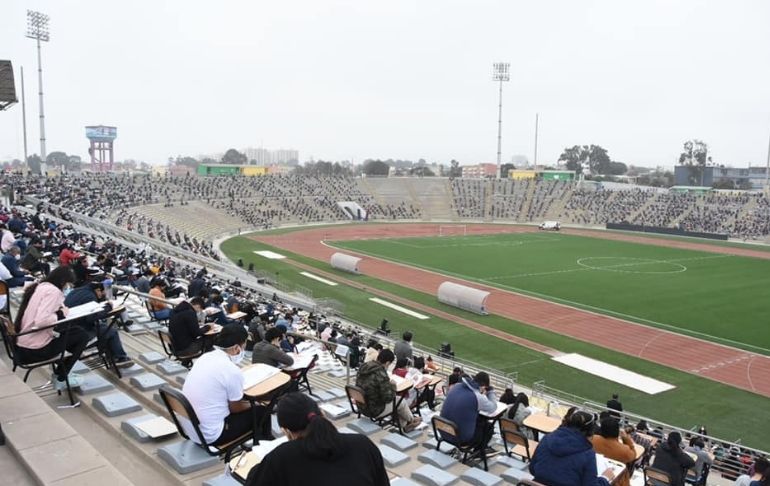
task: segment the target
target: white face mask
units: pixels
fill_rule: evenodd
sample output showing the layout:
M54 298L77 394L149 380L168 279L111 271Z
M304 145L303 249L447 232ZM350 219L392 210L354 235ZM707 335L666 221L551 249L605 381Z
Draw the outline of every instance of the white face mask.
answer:
M16 256L15 254L15 259L17 260L21 260L21 256L22 255L18 254Z
M237 355L228 355L230 359L235 365L239 365L242 361L244 359L245 351L241 346L240 351Z

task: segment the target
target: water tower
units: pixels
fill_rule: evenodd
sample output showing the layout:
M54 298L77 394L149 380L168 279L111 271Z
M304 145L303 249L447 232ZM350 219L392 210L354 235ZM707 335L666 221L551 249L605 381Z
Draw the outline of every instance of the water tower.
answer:
M113 147L113 143L117 135L117 131L116 127L112 127L100 125L98 126L86 126L86 136L90 142L89 152L91 159L91 168L92 172L103 172L112 171L114 159Z

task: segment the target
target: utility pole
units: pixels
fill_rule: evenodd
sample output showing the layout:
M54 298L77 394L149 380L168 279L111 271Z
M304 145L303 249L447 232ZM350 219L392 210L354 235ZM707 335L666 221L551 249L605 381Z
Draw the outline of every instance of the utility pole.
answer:
M537 163L538 141L538 131L539 117L539 113L536 113L535 122L535 130L534 151L534 160L533 164L536 169Z
M27 134L26 113L25 92L24 77L24 73L23 66L21 66L21 82L22 104L23 131L24 162L24 164L28 164L28 155Z

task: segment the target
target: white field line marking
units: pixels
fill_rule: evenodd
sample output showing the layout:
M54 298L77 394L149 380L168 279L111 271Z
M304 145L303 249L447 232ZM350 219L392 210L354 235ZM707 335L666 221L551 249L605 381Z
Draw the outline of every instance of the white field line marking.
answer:
M307 277L315 280L330 286L336 286L339 284L335 282L324 278L306 271L301 271L300 274Z
M752 356L752 358L751 359L747 365L747 369L746 371L747 375L747 379L752 390L752 391L756 391L756 389L751 378L751 367L753 363L756 356Z
M472 241L461 241L465 238L469 238L476 239L482 237L500 236L498 235L474 235L466 237L445 237L460 241L454 244L447 243L438 245L432 244L428 241L424 244L417 244L400 241L396 239L391 239L383 238L390 243L417 249L434 249L443 248L466 247L485 247L502 246L507 247L520 246L525 244L560 241L560 238L534 237L529 239L486 242L484 241L475 243Z
M707 342L721 344L733 349L742 347L758 350L765 356L770 355L770 349L746 343L712 335L698 331L659 322L648 319L569 300L516 287L506 285L452 272L447 270L437 269L427 266L390 257L386 257L357 249L352 251L375 258L399 264L406 267L419 268L443 276L452 276L465 281L487 284L491 287L509 291L541 300L547 302L560 304L579 309L599 315L618 317L631 323L640 324L648 324L653 327L668 330L673 333L698 337ZM732 257L736 255L717 255L713 257L694 257L700 259L723 257ZM324 242L320 243L329 246Z
M578 263L581 267L577 268L551 271L500 276L487 277L486 280L503 280L509 278L514 278L547 275L592 270L607 270L612 271L616 268L620 268L654 264L669 264L678 265L684 268L683 270L678 270L674 272L654 272L657 273L680 273L686 270L686 267L677 263L683 261L705 260L709 259L729 257L733 255L716 255L718 256L699 257L665 260L647 260L621 264L602 266L589 266L579 263L583 260L591 258L615 258L619 259L624 258L633 258L631 257L585 257L578 259ZM627 272L630 273L654 273L652 272Z
M424 315L385 300L373 297L368 299L371 301L403 313L421 320L429 319L429 316Z

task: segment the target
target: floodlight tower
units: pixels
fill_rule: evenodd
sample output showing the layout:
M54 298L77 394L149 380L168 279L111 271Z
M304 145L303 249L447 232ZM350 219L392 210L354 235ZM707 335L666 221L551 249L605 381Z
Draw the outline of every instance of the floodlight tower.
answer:
M502 115L502 92L503 82L506 82L510 80L509 69L511 63L493 63L493 80L499 82L499 95L498 118L497 154L497 173L496 178L500 179L501 165L501 137Z
M48 28L49 16L38 11L27 10L27 32L26 37L37 40L38 67L39 87L39 108L40 130L40 156L44 164L46 157L46 145L44 115L42 72L41 51L41 42L48 42L50 38Z

